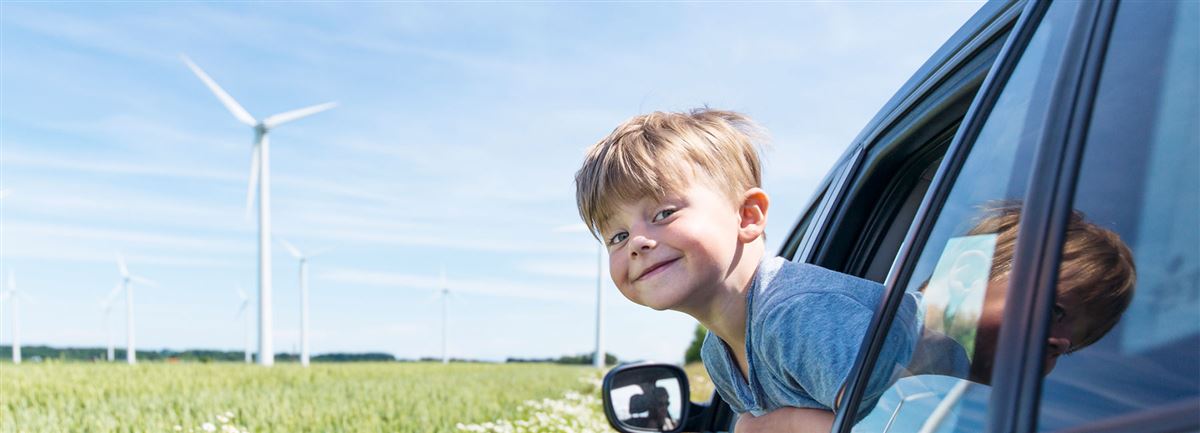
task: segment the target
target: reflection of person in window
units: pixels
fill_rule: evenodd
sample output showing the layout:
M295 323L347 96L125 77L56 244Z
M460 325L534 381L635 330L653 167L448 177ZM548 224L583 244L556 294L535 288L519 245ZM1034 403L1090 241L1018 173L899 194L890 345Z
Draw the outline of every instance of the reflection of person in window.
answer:
M1047 343L1044 374L1053 369L1059 356L1076 351L1096 342L1113 328L1132 299L1137 272L1129 248L1117 234L1085 220L1082 214L1076 211L1069 218L1060 267L1052 323ZM996 233L996 241L989 279L977 328L974 353L967 378L978 383L990 384L997 340L1003 314L1016 243L1021 207L1018 203L1007 202L996 204L968 234L972 235ZM942 366L966 362L953 360L964 355L960 346L955 353L953 342L927 329L926 335L915 352L910 368L913 374L948 374Z

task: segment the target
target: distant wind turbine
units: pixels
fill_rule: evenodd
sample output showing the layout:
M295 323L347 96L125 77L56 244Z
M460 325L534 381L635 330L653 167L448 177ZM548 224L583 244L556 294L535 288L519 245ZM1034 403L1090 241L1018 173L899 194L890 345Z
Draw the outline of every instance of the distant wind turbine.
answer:
M3 337L3 327L4 305L5 301L9 298L10 294L7 290L0 290L0 339L4 338Z
M12 327L11 331L12 341L12 362L15 364L20 364L22 360L21 349L20 326L20 302L22 299L29 300L28 296L22 291L16 289L14 273L11 270L8 275L7 285L7 289L4 293L11 302L12 316Z
M192 71L239 121L253 128L255 133L255 141L253 150L246 210L248 216L255 195L254 190L256 182L259 188L258 195L259 258L258 262L259 280L259 363L264 366L271 366L274 362L272 342L271 279L271 262L270 247L271 231L269 178L269 141L267 135L270 130L283 124L327 110L336 106L334 101L269 116L259 121L250 114L211 78L185 55L181 55L182 59Z
M603 292L602 288L604 247L602 243L597 242L596 283L596 306L595 329L595 351L593 357L593 365L597 368L604 368L606 361L603 342ZM566 233L587 232L588 230L585 224L579 223L560 227L554 229L555 232Z
M106 362L112 362L115 358L115 350L110 328L110 314L116 297L122 288L122 284L118 283L110 293L105 298L101 300L101 308L104 316L103 327L105 335L107 352L106 353Z
M136 350L134 326L133 282L152 287L157 287L157 283L143 277L130 274L122 255L118 254L117 259L118 269L121 275L120 286L121 290L124 290L126 296L127 332L127 338L126 357L127 363L131 365L136 364Z
M309 301L307 279L308 271L307 273L308 260L317 256L327 251L327 249L318 250L306 256L297 248L285 240L281 239L281 242L291 255L299 261L299 279L301 299L301 354L300 358L302 366L307 367L310 359L309 332L309 320L308 316L309 306Z
M444 265L441 269L440 278L440 293L442 300L442 364L448 364L447 337L448 299L451 295L449 290Z
M250 333L251 323L250 316L244 313L250 302L250 299L242 289L238 286L237 292L241 300L241 303L237 311L236 318L244 318L244 329L243 331L245 344L244 345L244 362L248 364L252 362L251 351L251 346L252 346Z

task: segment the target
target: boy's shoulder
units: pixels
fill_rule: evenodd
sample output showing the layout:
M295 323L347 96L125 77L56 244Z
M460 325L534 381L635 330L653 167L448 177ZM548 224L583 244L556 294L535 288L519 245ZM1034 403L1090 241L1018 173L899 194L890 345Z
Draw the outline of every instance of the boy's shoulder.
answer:
M811 264L790 261L780 257L773 257L763 261L756 272L755 281L752 290L752 317L764 315L784 304L802 302L807 298L818 296L835 298L836 301L858 304L873 309L882 297L883 284L834 271Z

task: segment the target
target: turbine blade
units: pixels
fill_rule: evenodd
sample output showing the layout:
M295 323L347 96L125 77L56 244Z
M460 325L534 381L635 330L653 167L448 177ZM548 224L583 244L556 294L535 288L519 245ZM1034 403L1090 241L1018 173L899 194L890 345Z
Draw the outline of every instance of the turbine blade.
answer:
M248 186L245 210L245 219L249 221L253 208L254 208L253 203L256 196L256 189L258 181L259 173L260 146L256 143L252 152L252 156L250 176Z
M257 121L239 104L211 78L189 58L185 55L181 54L181 58L197 77L201 79L210 90L240 122L252 127L257 125Z
M119 281L104 299L106 304L112 302L122 289L122 285Z
M240 298L244 303L248 301L250 299L249 298L243 289L239 286L238 286L236 290Z
M280 241L285 248L291 255L297 259L303 259L304 257L298 249L290 243L284 239L280 238Z
M265 128L270 129L285 123L292 121L318 113L336 107L339 103L333 102L324 103L269 116L262 121Z
M159 287L155 281L142 277L134 275L130 276L131 281L143 285L153 287Z
M128 278L129 274L125 261L122 254L118 252L117 255L117 260L118 268L120 273L123 278Z

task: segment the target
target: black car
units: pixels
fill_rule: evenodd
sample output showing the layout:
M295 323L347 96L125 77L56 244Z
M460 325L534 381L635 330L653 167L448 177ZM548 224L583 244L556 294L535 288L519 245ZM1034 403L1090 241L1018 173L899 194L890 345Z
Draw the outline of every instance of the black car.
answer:
M844 387L833 430L839 432L1200 432L1200 1L1041 1L989 2L941 47L868 124L828 174L778 254L883 283L887 289ZM1018 223L999 288L985 288L998 301L959 301L977 314L958 314L968 326L952 323L950 313L925 321L926 331L962 343L970 373L911 371L896 373L880 396L865 387L902 295L921 292L928 308L937 307L947 254L973 236L984 236L996 250L995 233L980 230L980 220L998 208L1008 208ZM707 406L688 402L687 378L677 366L632 363L610 371L604 386L605 408L611 424L620 431L730 431L736 417L715 392ZM1092 276L1114 269L1108 264L1073 273L1067 266L1080 258L1074 229L1081 220L1115 241L1134 264L1124 274L1134 285L1121 296L1087 295L1113 298L1114 313L1099 314L1068 287L1081 275ZM1069 323L1071 336L1099 328L1090 341L1054 343L1056 331ZM990 313L995 319L987 342L984 317ZM651 391L675 398L650 399Z

